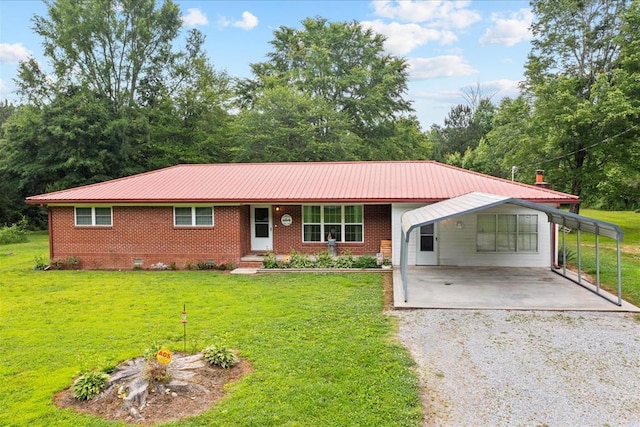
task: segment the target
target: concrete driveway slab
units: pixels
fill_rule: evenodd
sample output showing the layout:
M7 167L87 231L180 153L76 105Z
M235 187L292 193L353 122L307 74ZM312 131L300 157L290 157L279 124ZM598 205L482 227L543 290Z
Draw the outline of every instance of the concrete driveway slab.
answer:
M401 275L399 269L394 270L394 308L483 309L538 310L605 311L640 312L639 308L624 301L621 307L568 280L546 268L463 267L456 267L434 266L435 267L408 267L408 301L404 302ZM618 297L601 290L616 302Z

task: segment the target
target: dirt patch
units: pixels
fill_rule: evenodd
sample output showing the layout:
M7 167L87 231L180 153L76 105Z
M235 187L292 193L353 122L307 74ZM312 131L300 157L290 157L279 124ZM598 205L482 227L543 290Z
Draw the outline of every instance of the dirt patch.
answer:
M386 273L382 275L383 293L383 310L385 311L392 310L394 307L393 284L393 273Z
M80 401L75 399L71 388L61 391L55 395L53 401L58 407L71 409L106 419L137 425L149 425L178 420L203 413L212 407L214 403L224 395L226 384L235 381L252 372L252 365L243 359L238 364L228 369L212 366L207 363L198 363L188 369L181 369L181 380L167 383L153 382L148 386L148 394L141 405L131 404L124 399L121 384L118 380L110 381L104 391L93 399L88 401ZM131 369L141 358L125 362L117 367L112 375L112 379L119 369Z

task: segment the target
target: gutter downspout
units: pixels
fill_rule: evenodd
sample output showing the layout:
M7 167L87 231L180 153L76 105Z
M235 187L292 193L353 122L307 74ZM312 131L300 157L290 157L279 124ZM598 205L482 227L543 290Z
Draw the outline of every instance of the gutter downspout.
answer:
M53 253L54 249L53 248L53 228L52 219L53 217L52 212L52 208L48 206L47 212L48 210L48 222L49 244L49 249L50 257L49 261L50 261L54 258Z

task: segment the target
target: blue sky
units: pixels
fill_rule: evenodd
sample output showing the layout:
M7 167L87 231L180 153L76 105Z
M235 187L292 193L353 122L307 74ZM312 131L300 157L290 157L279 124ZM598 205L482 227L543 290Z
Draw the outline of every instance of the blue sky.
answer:
M411 101L424 131L434 123L441 124L452 106L463 102L463 89L480 85L484 93L492 95L495 103L505 96L517 96L517 83L523 79L524 65L531 46L529 27L532 17L527 1L490 0L470 1L338 1L269 1L202 1L177 1L183 15L184 31L196 27L206 35L206 49L213 66L237 77L250 77L250 63L263 61L270 50L274 30L281 26L298 28L303 18L320 16L335 21L358 21L387 37L386 48L389 53L405 58L410 65L409 90L405 97ZM16 100L14 83L18 62L32 55L46 68L46 59L42 55L41 40L33 33L31 18L34 14L44 15L47 9L40 0L0 0L0 99Z

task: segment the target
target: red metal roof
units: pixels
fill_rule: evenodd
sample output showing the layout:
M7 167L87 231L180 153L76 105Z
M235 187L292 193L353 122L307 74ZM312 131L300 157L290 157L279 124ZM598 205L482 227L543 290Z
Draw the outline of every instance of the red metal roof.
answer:
M27 202L33 204L80 203L275 203L343 202L378 203L405 202L433 202L447 199L475 191L517 198L540 203L577 203L579 199L572 195L490 176L431 161L404 161L378 162L329 162L307 163L184 164L118 179L27 198Z

